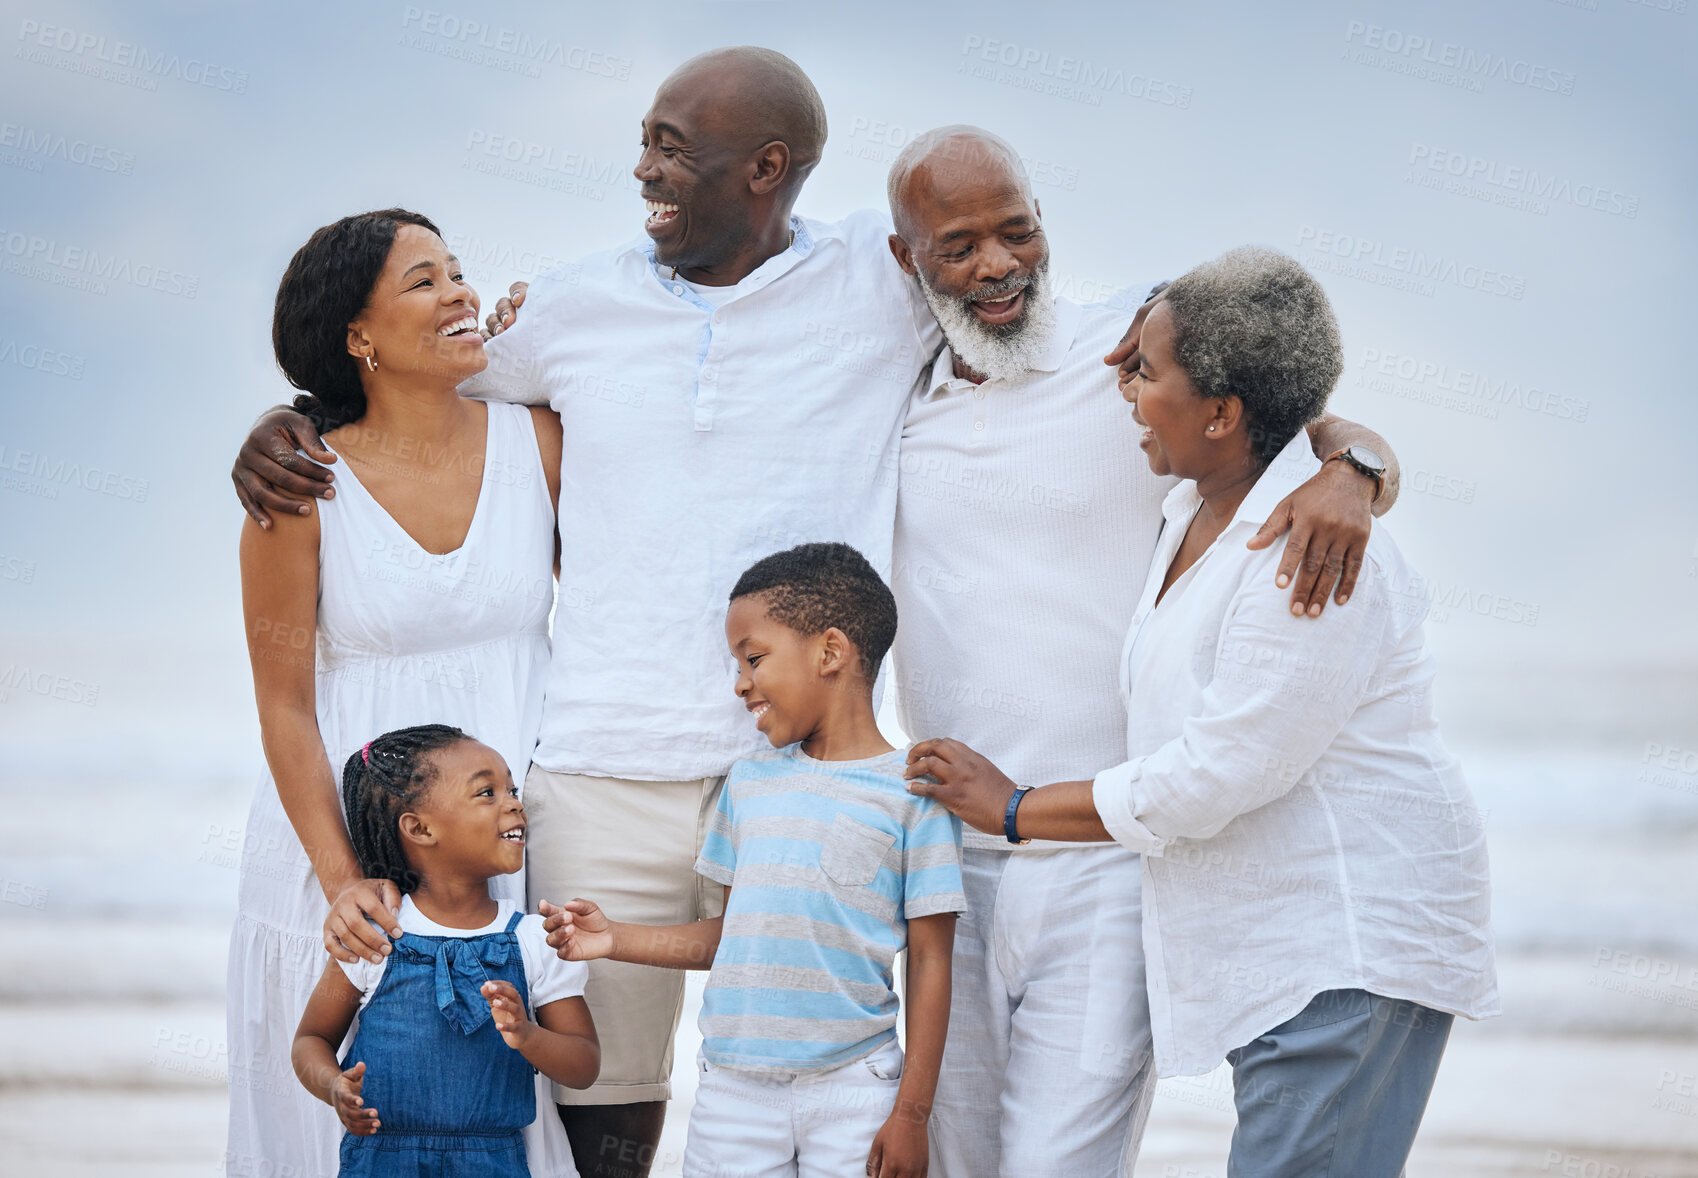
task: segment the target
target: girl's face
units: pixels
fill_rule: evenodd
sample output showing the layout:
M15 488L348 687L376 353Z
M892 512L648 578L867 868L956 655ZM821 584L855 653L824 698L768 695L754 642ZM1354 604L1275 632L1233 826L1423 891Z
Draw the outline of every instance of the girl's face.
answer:
M488 362L477 326L479 302L476 292L465 283L459 263L439 237L419 225L400 224L384 266L359 317L349 326L348 349L359 361L362 378L370 373L362 358L370 352L380 373L432 376L453 384L484 370Z
M470 738L432 753L437 775L418 808L400 816L401 832L407 840L430 847L432 866L473 878L515 873L523 866L526 826L525 811L505 760L494 750Z

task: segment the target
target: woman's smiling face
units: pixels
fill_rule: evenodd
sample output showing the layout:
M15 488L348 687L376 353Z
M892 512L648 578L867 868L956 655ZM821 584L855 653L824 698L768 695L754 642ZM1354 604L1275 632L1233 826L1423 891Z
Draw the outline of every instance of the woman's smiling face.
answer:
M1219 419L1220 398L1202 398L1174 356L1174 327L1171 311L1163 301L1150 310L1139 339L1139 369L1121 393L1132 406L1134 419L1146 429L1139 446L1147 453L1150 468L1155 474L1194 478L1210 469L1213 458L1207 448L1208 427Z
M400 224L384 266L360 314L349 327L349 351L360 360L362 371L368 371L362 357L369 352L382 372L437 377L456 384L488 366L478 325L479 300L475 291L465 283L459 264L440 237L419 225Z

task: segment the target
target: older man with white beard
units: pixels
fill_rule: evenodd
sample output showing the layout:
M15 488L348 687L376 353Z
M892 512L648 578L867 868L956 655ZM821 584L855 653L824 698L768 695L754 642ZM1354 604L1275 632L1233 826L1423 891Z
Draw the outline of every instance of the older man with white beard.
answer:
M900 714L909 737L951 736L989 754L1021 785L1084 777L1125 757L1117 656L1153 554L1171 479L1153 476L1137 452L1138 431L1103 360L1123 363L1136 345L1123 310L1082 306L1052 294L1048 247L1020 158L1004 141L977 128L954 126L926 133L907 146L890 171L891 248L903 270L915 278L948 343L915 390L902 436L893 580L901 621L893 653ZM1017 812L1003 841L967 830L963 860L969 911L957 926L951 1022L932 1124L933 1165L946 1178L1051 1175L1084 1178L1131 1172L1154 1087L1140 922L1140 864L1118 843L1017 845ZM1310 509L1358 515L1364 541L1371 515L1392 502L1373 480L1337 461L1304 490ZM1358 443L1390 455L1378 436L1348 422L1328 418L1311 431L1318 456Z

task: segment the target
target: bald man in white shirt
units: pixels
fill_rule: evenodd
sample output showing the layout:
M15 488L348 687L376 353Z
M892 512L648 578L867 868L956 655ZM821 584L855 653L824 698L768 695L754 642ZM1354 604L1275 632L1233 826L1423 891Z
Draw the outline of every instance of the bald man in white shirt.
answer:
M1117 657L1161 530L1163 498L1174 481L1152 475L1137 449L1138 433L1104 358L1124 362L1134 340L1124 309L1080 306L1051 292L1048 243L1018 154L988 131L958 126L929 131L907 147L891 171L892 251L936 315L948 343L915 387L892 477L899 485L893 572L900 622L893 654L899 712L909 738L952 737L984 752L1022 786L1082 776L1124 759L1126 720L1119 698ZM932 1123L932 1164L943 1178L1044 1175L1090 1178L1131 1172L1155 1085L1140 926L1140 860L1118 844L1042 842L1024 846L968 830L963 857L969 910L957 925L951 1023ZM1340 566L1363 552L1373 509L1391 505L1372 480L1336 461L1297 494L1312 497L1302 514L1356 515L1358 529L1335 543ZM1359 426L1329 418L1315 428L1311 442L1321 458L1354 443L1390 455L1381 439ZM1313 587L1298 576L1296 610L1312 611ZM1271 516L1290 516L1287 500Z

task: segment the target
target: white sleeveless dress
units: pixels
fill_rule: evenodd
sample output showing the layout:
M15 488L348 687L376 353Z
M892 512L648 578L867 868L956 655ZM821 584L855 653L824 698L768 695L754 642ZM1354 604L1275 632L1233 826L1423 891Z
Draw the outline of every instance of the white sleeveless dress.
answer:
M554 597L555 520L529 411L524 406L490 403L480 498L465 541L456 551L438 556L424 551L369 494L345 460L337 465L336 498L319 504L320 571L315 669L317 722L338 788L345 759L381 733L426 722L455 725L502 754L521 789L539 731L549 651L548 621ZM321 936L328 907L267 770L259 778L245 831L236 918L227 966L227 1018L230 1109L226 1174L334 1178L343 1129L333 1111L308 1093L293 1073L289 1051L308 998L328 959ZM567 1140L553 1109L548 1082L539 1076L539 1115L525 1135L532 1175L576 1178ZM523 873L491 880L491 895L525 904ZM314 652L287 649L282 657L313 657Z

